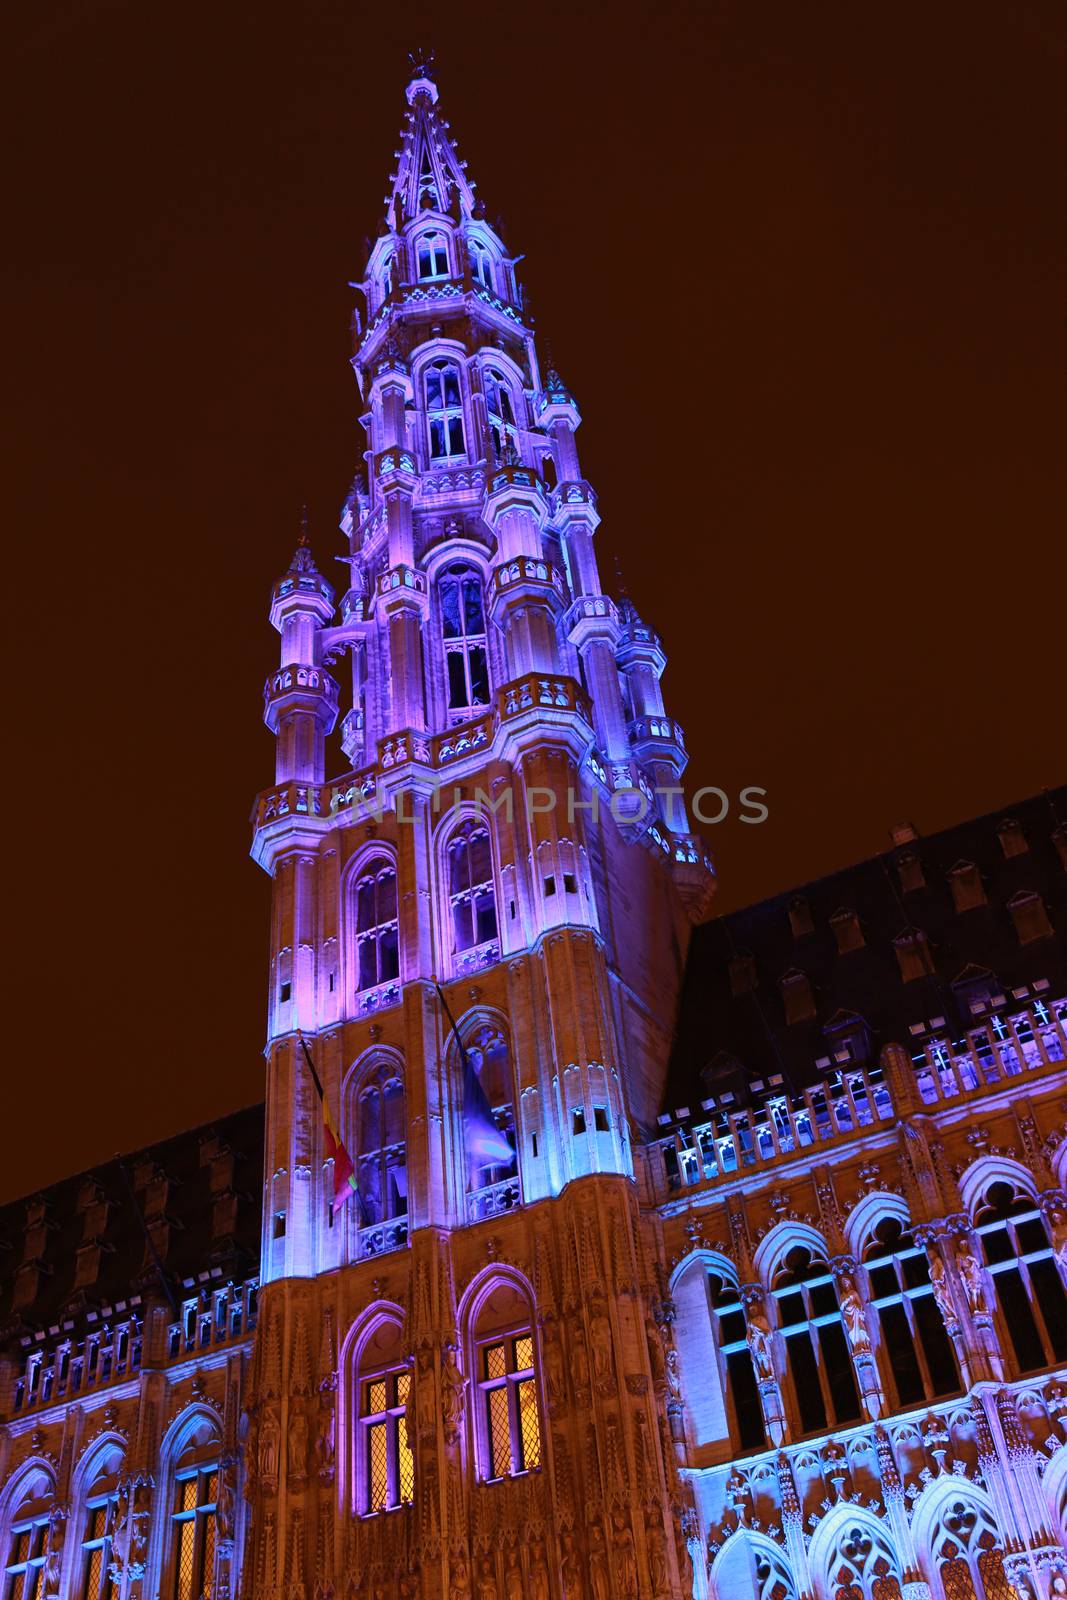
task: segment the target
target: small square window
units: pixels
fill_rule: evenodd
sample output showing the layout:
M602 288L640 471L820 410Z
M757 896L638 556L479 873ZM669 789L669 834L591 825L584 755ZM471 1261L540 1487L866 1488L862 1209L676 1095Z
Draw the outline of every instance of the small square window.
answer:
M572 1133L575 1135L583 1134L586 1130L586 1122L584 1108L572 1108Z
M281 1003L288 1002L291 998L291 982L283 982L280 987L279 998Z
M277 1239L284 1238L286 1231L286 1216L285 1212L279 1212L274 1215L273 1224L273 1238Z
M544 892L546 897L554 896L556 892L556 884L554 875L545 876L544 883Z
M565 892L569 894L577 894L578 888L576 877L573 873L564 873L564 884Z
M596 1106L594 1109L594 1126L597 1132L606 1132L610 1131L610 1125L607 1108L603 1106Z

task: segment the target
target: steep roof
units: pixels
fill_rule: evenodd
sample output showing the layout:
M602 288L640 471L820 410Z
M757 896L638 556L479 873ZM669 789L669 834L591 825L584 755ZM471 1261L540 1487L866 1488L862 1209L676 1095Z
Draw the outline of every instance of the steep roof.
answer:
M742 1100L751 1084L781 1074L785 1084L797 1090L823 1078L840 1042L849 1034L871 1053L892 1038L906 1043L928 1031L963 1032L981 1014L1016 1000L1067 993L1067 877L1065 871L1067 787L1061 787L924 838L899 828L888 852L697 927L691 941L663 1110L698 1109L703 1099L726 1088ZM1026 896L1039 896L1051 932L1023 943L1017 921L1027 913Z

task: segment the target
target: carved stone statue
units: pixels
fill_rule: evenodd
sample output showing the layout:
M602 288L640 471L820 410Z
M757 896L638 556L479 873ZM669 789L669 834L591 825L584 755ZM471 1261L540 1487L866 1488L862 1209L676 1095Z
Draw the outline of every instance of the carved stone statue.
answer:
M653 1383L658 1386L664 1382L666 1373L664 1356L663 1343L658 1327L652 1317L647 1317L645 1322L646 1340L648 1348L650 1367Z
M550 1404L564 1403L566 1396L566 1386L563 1360L558 1331L554 1323L546 1321L543 1341L545 1376L547 1395Z
M1047 1219L1050 1238L1055 1259L1063 1269L1067 1269L1067 1213L1058 1207L1049 1211Z
M747 1340L758 1382L775 1378L772 1349L772 1336L767 1316L762 1306L757 1303L749 1307L746 1314L747 1330Z
M295 1409L290 1411L288 1430L288 1468L290 1476L298 1481L306 1476L308 1444L308 1423L306 1415L303 1410Z
M615 1563L619 1594L623 1596L637 1595L638 1590L638 1578L635 1545L631 1529L622 1512L616 1512L614 1518L614 1537Z
M497 1586L494 1572L488 1557L483 1557L479 1577L477 1583L477 1592L478 1600L497 1600Z
M986 1312L985 1290L981 1269L970 1244L962 1239L956 1248L956 1263L972 1315L980 1315Z
M590 1529L589 1572L593 1600L610 1600L610 1587L607 1556L602 1529L598 1523L594 1523Z
M657 1597L668 1592L668 1572L663 1532L657 1518L646 1528L646 1544L653 1595Z
M220 1542L232 1541L234 1533L237 1469L233 1458L224 1458L220 1468L216 1507L216 1530Z
M548 1573L545 1561L545 1548L543 1543L538 1541L534 1546L530 1569L530 1592L531 1600L549 1600L549 1586Z
M946 1325L951 1326L955 1324L957 1319L952 1299L946 1266L939 1252L931 1250L929 1264L930 1277L934 1300Z
M431 1432L434 1427L436 1413L434 1380L432 1366L432 1352L426 1348L418 1351L416 1371L412 1380L417 1391L416 1400L419 1431Z
M588 1390L590 1382L588 1359L584 1341L584 1333L581 1327L575 1327L571 1353L571 1368L575 1387L579 1392Z
M334 1431L334 1408L332 1403L320 1403L319 1425L315 1445L319 1478L328 1482L333 1476L335 1454Z
M265 1411L259 1434L257 1459L259 1475L267 1484L273 1484L277 1480L278 1462L278 1451L280 1431L277 1413L273 1406L268 1406Z
M470 1592L470 1573L466 1555L461 1549L452 1558L450 1566L451 1588L450 1592L458 1596L467 1596Z
M505 1600L524 1600L524 1590L523 1575L516 1548L512 1547L508 1553L504 1576L504 1582Z
M602 1309L598 1306L594 1311L590 1325L590 1337L594 1377L598 1385L605 1385L610 1382L613 1372L613 1352L611 1332L608 1320Z
M456 1358L456 1346L449 1342L444 1346L442 1369L442 1410L446 1442L452 1443L458 1438L464 1415L466 1380L459 1368Z
M669 1395L672 1402L681 1400L681 1378L678 1353L676 1348L672 1346L666 1353L665 1361L667 1384Z
M48 1537L48 1550L43 1571L43 1594L47 1597L58 1595L68 1512L65 1506L55 1506L49 1518Z
M564 1533L562 1540L560 1567L561 1583L564 1600L581 1600L583 1588L580 1562L571 1533Z
M843 1274L838 1281L839 1302L846 1333L854 1355L869 1355L871 1351L870 1339L865 1320L862 1303L853 1279L847 1274Z

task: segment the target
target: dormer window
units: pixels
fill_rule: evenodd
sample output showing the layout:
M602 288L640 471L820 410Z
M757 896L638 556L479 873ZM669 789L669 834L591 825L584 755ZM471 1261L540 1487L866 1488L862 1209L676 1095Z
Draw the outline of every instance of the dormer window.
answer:
M949 882L956 912L963 912L986 904L986 897L980 874L974 863L961 861L949 872Z
M1052 936L1052 928L1042 898L1037 893L1026 891L1015 895L1008 904L1020 943L1027 944Z
M1006 858L1017 856L1028 852L1028 842L1019 823L1013 819L1005 819L999 826L997 831L1003 853Z
M857 914L851 908L840 908L830 919L837 944L838 954L844 954L864 947L865 941Z
M422 281L448 278L449 273L449 261L447 240L444 233L435 231L421 235L417 243L418 278Z
M758 982L756 966L754 958L750 953L743 952L736 955L730 960L728 968L731 994L735 997L755 991Z
M899 856L897 862L897 869L901 891L907 893L922 889L925 885L925 877L922 864L916 853L908 851Z
M812 1019L817 1014L810 981L806 974L796 969L792 969L783 975L779 982L788 1025Z
M893 941L903 982L908 982L933 973L934 969L926 934L922 929L908 928Z
M813 933L813 922L809 903L802 897L796 897L789 904L789 917L792 935L795 939Z
M465 437L459 366L453 361L442 359L432 363L426 371L426 405L431 461L446 463L465 456Z

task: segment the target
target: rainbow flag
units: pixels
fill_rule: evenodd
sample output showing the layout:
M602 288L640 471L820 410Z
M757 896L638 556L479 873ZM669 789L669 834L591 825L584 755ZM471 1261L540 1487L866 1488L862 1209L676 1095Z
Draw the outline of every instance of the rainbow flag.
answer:
M332 1214L351 1194L361 1200L353 1162L335 1126L324 1090L316 1070L304 1035L298 1034L306 1062L322 1107L324 1148L326 1156L333 1160L333 1195L330 1208Z

